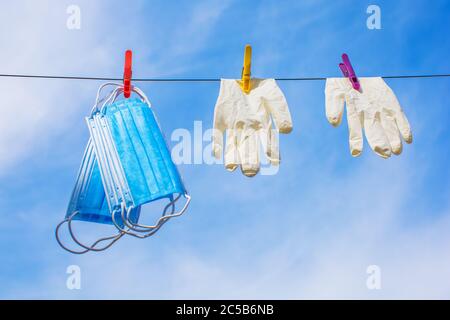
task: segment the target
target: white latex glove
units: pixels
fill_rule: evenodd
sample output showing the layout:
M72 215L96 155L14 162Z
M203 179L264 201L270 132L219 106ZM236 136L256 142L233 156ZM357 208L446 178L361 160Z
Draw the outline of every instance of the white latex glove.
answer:
M364 128L365 133L368 143L375 153L384 158L390 157L392 153L399 155L402 151L402 143L400 134L407 143L412 143L412 135L409 123L394 93L381 77L371 77L367 78L358 78L361 85L361 90L357 91L352 88L350 81L346 78L327 78L325 91L326 101L326 115L329 122L334 126L338 126L341 122L344 109L344 101L347 107L347 115L349 134L349 139L350 149L352 156L359 156L363 148L363 142L362 129Z
M224 155L224 163L227 170L233 171L240 165L243 173L250 177L258 173L260 166L259 154L261 142L265 153L272 165L278 165L280 160L277 133L290 133L292 129L292 122L286 99L274 79L251 79L251 91L246 95L241 88L239 80L229 79L221 79L220 93L216 103L214 117L214 127L212 151L214 156L219 159L222 155L223 145L223 135L226 131L226 145ZM271 128L274 121L276 129Z

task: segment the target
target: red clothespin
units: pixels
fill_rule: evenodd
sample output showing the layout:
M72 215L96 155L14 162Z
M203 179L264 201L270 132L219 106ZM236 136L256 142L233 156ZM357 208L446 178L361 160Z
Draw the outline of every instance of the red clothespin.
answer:
M124 91L124 96L125 98L129 98L131 94L131 88L132 68L132 51L128 49L125 53L125 62L123 79Z
M350 83L351 81L352 86L355 90L359 90L361 87L359 81L357 77L350 61L348 55L344 53L342 56L342 60L343 62L339 64L339 66L344 76L345 77L349 78Z

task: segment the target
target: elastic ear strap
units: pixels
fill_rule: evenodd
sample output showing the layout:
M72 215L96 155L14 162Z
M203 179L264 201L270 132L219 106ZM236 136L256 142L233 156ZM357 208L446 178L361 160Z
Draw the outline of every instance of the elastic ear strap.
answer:
M99 88L96 95L95 103L92 109L92 114L97 111L99 110L98 105L103 102L102 106L103 107L99 109L103 109L105 105L109 103L113 103L121 93L123 93L124 89L123 84L108 82L109 83L102 84ZM150 101L149 100L143 91L136 87L134 85L131 90L141 97L141 99L145 102L150 105ZM100 97L101 95L102 90L108 86L114 86L117 88L113 90L107 95L107 96L101 99Z
M72 238L75 242L75 243L89 251L103 251L109 248L110 247L118 240L123 236L123 233L119 233L115 235L111 236L103 237L97 240L90 246L85 245L78 240L75 235L73 231L71 223L72 223L73 219L77 213L77 212L68 218L68 226L69 232ZM109 240L111 241L108 243L103 247L99 248L95 248L98 243L103 242Z
M132 91L133 91L141 97L144 101L145 102L150 106L151 106L149 99L147 97L144 92L137 87L133 87Z
M123 87L119 87L110 92L110 93L104 101L100 109L101 112L103 112L107 104L112 104L123 91Z
M116 235L101 238L94 242L91 246L87 246L83 244L76 238L72 229L71 223L73 218L79 213L76 210L72 215L65 219L57 225L55 232L56 239L60 246L67 251L76 254L82 254L86 253L90 251L102 251L107 249L111 246L125 234L123 233L119 233ZM68 223L68 227L70 235L75 243L85 249L81 251L77 251L70 249L64 245L60 239L59 234L59 229L64 223ZM95 248L98 243L109 240L111 241L103 247L99 248Z
M122 216L125 224L131 229L139 232L143 232L145 231L140 231L135 228L137 227L150 230L159 230L159 228L171 218L181 216L186 210L189 205L191 198L187 193L179 194L176 198L171 200L168 205L164 208L162 216L158 219L155 225L149 226L151 225L144 225L136 223L132 223L128 218L128 214L126 218ZM180 198L182 194L185 197L186 201L182 209L178 212L174 213L175 208L175 204ZM145 238L154 233L155 232L151 232L150 234L142 236L137 236L140 238ZM167 214L167 210L171 207L171 213ZM132 226L128 225L129 222Z
M104 112L106 106L115 102L118 96L124 92L124 89L122 85L115 84L113 84L118 86L117 88L110 92L110 94L105 98L100 101L97 101L96 105L94 106L92 114L96 111L98 111L99 110L97 107L99 103L103 102L102 107L101 105L100 112ZM132 91L137 94L140 98L150 106L150 103L147 97L144 92L140 90L140 89L133 86ZM109 84L105 84L104 86Z
M130 209L122 210L122 219L125 224L128 228L128 229L125 233L132 236L142 239L147 238L151 236L157 232L168 220L167 218L163 220L160 218L155 226L147 226L136 224L130 221L128 217L131 210ZM173 200L168 204L167 204L163 211L162 216L166 216L169 208L171 209L171 213L168 215L172 215L175 209L174 201ZM139 234L129 231L131 230L138 232ZM125 210L127 215L126 217L124 216ZM178 195L177 199L180 197Z
M156 232L164 223L160 224L157 228L142 230L144 229L131 228L127 222L128 216L132 208L127 209L123 203L122 202L121 208L121 212L122 222L124 222L125 226L127 229L120 227L116 221L115 214L119 212L116 212L116 211L112 213L112 220L117 229L122 233L139 238L145 238L150 236ZM144 233L144 235L136 234L138 233L131 232L131 230L135 231L139 233ZM127 215L126 219L125 217L125 212Z
M131 221L129 217L131 210L126 210L126 216L124 216L124 212L122 212L122 217L123 221L128 228L134 231L144 233L155 229L159 229L168 219L163 220L160 218L155 225L146 225L140 224L136 222ZM175 200L171 194L169 198L170 202L164 208L162 213L162 217L167 217L172 216L175 210L175 202L181 197L180 193ZM171 211L167 216L167 212L170 207ZM147 238L147 235L143 236Z
M91 113L92 114L96 111L98 111L98 104L99 104L109 98L111 95L115 90L113 90L104 98L100 99L101 92L105 87L110 86L114 86L118 87L122 86L121 84L110 82L109 82L100 86L97 92L97 93L94 106L93 107Z

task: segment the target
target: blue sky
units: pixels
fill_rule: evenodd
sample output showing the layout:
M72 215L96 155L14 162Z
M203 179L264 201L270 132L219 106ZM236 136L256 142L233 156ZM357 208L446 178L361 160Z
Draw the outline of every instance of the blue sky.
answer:
M346 120L338 129L331 127L324 116L324 81L279 83L288 101L294 124L293 133L281 136L282 163L278 175L246 178L238 172L229 173L220 165L180 165L180 170L193 199L187 214L167 224L156 236L146 240L126 238L105 253L73 256L60 249L54 238L54 226L63 218L88 135L84 120L92 105L100 82L0 78L2 95L0 125L0 252L0 298L144 298L159 299L182 298L448 298L450 294L450 182L449 159L450 78L428 79L388 80L412 125L414 144L405 146L401 156L384 160L372 153L366 142L362 156L356 159L349 156ZM337 65L343 51L348 53L359 76L450 73L449 1L353 1L176 1L134 1L126 6L121 1L16 1L0 5L0 73L19 73L122 77L124 50L134 51L133 77L188 77L239 78L245 43L253 45L252 74L260 78L287 77L341 76ZM148 94L166 135L181 127L193 131L194 121L202 121L204 128L211 127L219 83L142 83L138 86ZM76 264L82 269L82 290L66 289L66 267ZM66 29L66 8L73 3L81 8L81 30ZM380 5L382 30L368 30L366 9L371 4ZM368 290L366 267L377 264L381 270L382 290ZM84 229L84 233L109 230L95 224Z

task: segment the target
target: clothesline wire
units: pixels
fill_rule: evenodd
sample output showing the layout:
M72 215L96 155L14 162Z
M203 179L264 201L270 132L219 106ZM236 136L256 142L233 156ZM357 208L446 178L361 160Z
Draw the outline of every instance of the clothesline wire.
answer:
M0 74L0 77L21 78L55 79L70 80L86 80L109 81L122 81L124 78L100 77L69 76L49 75L40 75L18 74ZM220 78L135 78L130 81L139 82L217 82L221 80ZM426 75L400 75L382 76L382 78L387 79L395 79L418 78L435 78L450 77L450 74L430 74ZM275 78L276 81L315 81L326 80L326 77L284 77L280 78Z

